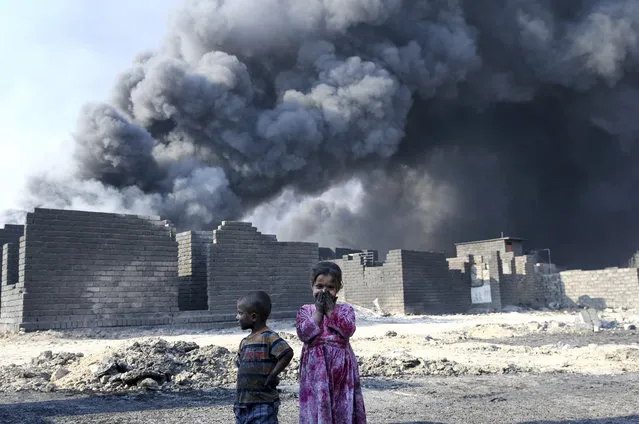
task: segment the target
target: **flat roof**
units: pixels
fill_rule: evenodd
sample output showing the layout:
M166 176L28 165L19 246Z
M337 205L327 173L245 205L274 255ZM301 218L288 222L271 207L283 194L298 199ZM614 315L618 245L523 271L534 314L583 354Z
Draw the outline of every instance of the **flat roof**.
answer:
M488 242L499 241L503 240L504 241L510 240L511 241L523 241L527 240L522 238L516 237L500 237L498 238L490 239L474 241L455 243L455 246L461 245L472 244L476 244Z

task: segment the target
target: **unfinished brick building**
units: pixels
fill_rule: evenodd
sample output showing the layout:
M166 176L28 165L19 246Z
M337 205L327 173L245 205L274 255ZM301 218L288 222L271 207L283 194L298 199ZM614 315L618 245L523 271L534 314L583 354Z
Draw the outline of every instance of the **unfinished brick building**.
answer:
M379 263L376 251L339 248L320 248L316 243L280 242L275 235L262 234L248 222L225 221L213 231L189 231L177 234L171 223L158 217L43 209L37 209L27 215L25 226L7 226L0 231L3 253L1 265L3 278L0 287L0 326L11 329L37 329L140 325L184 324L205 326L234 320L236 299L249 290L264 289L273 297L273 317L293 317L300 304L312 301L309 286L309 270L317 260L333 260L342 266L346 283L341 298L349 302L369 308L377 306L389 312L418 314L463 312L476 303L493 307L513 302L519 297L530 297L529 280L511 276L520 270L529 271L526 257L517 255L522 251L517 243L509 250L507 239L457 245L458 257L447 260L442 253L390 250L384 263Z
M42 209L37 209L26 216L26 224L17 242L5 244L3 250L5 259L2 263L3 280L0 289L0 325L12 329L23 328L27 330L40 329L169 323L167 316L177 311L177 247L172 238L172 226L156 217L151 217ZM19 255L11 254L17 250Z
M390 251L385 264L378 263L376 251L320 248L316 243L280 242L275 235L263 235L249 223L225 221L213 231L189 231L177 234L171 223L158 217L46 209L38 209L27 215L25 225L7 226L0 232L3 251L2 271L3 279L0 288L0 326L6 329L37 329L170 324L207 325L234 320L237 297L250 290L261 289L268 291L273 297L273 317L293 317L300 304L312 301L309 280L310 268L319 259L334 259L342 265L347 283L341 298L370 308L376 299L381 307L391 312L408 313L463 312L470 304L469 286L464 280L451 278L444 254L402 250Z
M318 257L318 245L314 243L280 243L273 235L262 235L249 223L224 222L215 230L207 232L188 232L177 235L171 223L157 217L45 209L37 209L27 215L25 226L6 226L0 232L3 254L0 293L0 329L23 330L136 325L195 324L209 325L213 323L234 321L236 298L248 290L263 289L273 293L274 316L291 316L310 296L308 285L309 270Z
M343 297L348 302L370 308L378 307L387 312L393 313L420 314L465 312L470 304L470 285L460 279L452 279L444 253L423 252L407 250L390 250L384 263L379 263L369 250L358 254L350 254L335 262L342 268L345 282Z
M639 270L635 268L556 272L551 264L538 264L536 256L523 253L523 240L509 237L456 244L456 257L447 259L443 253L391 250L382 264L376 251L339 248L319 248L317 243L281 242L273 235L262 234L248 222L224 221L213 231L189 231L177 234L171 223L159 217L44 209L27 214L25 225L8 225L0 229L1 258L0 329L24 330L88 327L174 324L206 327L234 320L236 300L249 290L264 289L273 297L273 318L294 317L299 305L312 301L309 280L311 267L318 260L334 260L344 271L345 288L340 297L348 302L370 308L378 307L388 312L418 314L464 312L473 307L498 309L506 305L540 306L551 302L571 306L595 302L601 306L639 307Z
M312 300L309 282L310 269L318 261L318 243L290 242L279 242L275 235L266 235L259 232L248 222L225 221L213 232L189 232L179 234L180 246L180 303L184 310L207 310L221 320L236 316L236 302L241 295L252 290L265 290L270 294L273 302L273 317L294 317L300 305ZM204 299L200 296L206 292Z
M524 254L523 243L524 239L511 237L502 237L494 239L460 243L456 244L456 258L448 258L448 264L454 279L462 281L470 286L472 306L499 309L507 305L516 305L523 304L533 306L540 306L546 302L541 280L538 276L535 267L537 256Z

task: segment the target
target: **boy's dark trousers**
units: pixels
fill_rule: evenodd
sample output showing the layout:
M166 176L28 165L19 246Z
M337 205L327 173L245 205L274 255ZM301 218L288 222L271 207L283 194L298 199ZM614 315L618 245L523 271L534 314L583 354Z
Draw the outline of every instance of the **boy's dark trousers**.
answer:
M234 411L236 419L236 424L279 424L278 415L280 401L270 403L264 403L249 405L234 405Z

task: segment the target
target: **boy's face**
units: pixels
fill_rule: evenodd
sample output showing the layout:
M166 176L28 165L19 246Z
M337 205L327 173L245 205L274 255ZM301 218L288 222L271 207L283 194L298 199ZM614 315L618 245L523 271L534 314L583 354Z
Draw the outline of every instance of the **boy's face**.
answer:
M313 296L316 300L318 296L324 290L328 292L334 297L336 296L338 291L337 286L333 280L332 276L323 274L322 275L318 275L314 282L312 288L313 292Z
M257 319L257 314L254 312L250 312L247 307L242 301L237 303L237 313L236 318L242 330L244 330L252 328Z

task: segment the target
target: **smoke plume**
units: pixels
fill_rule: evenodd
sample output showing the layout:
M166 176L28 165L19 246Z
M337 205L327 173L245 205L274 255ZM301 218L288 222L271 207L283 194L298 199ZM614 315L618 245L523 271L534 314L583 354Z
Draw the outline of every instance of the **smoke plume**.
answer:
M221 219L250 219L264 231L275 231L284 239L320 241L324 245L385 249L392 248L450 250L453 242L496 237L503 233L527 238L529 248L552 248L553 258L562 265L588 267L619 264L639 247L638 147L639 125L639 3L635 0L188 0L176 14L161 51L140 54L116 82L110 104L91 104L82 109L75 134L75 174L66 178L35 177L30 183L27 205L158 213L182 229L209 229Z

